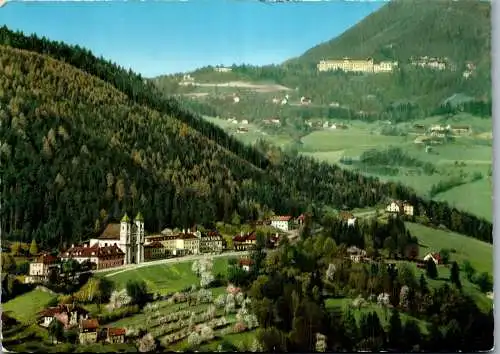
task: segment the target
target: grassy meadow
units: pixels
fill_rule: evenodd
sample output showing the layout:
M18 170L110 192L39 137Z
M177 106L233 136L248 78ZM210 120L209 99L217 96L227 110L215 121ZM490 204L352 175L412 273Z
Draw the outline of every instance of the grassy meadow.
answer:
M435 195L433 199L447 202L458 209L467 211L491 221L493 210L491 197L493 193L492 180L488 175L492 167L492 119L475 117L468 114L458 114L453 117L434 116L409 123L390 124L383 122L341 121L349 126L345 130L325 128L315 131L301 138L302 144L299 148L299 153L330 163L339 163L342 157L356 158L369 149L383 150L390 146L400 148L408 155L423 162L429 162L436 167L437 172L429 175L410 167L401 167L398 175L389 175L374 171L372 167L357 164L340 166L349 169L355 168L361 173L379 178L383 180L400 182L414 189L421 195L428 195L433 185L458 177L463 178L465 183ZM431 152L426 152L424 147L413 142L419 134L413 133L412 128L414 124L422 124L428 127L434 124L466 124L472 127L472 135L459 137L453 141L440 145L433 146ZM244 143L252 144L261 137L283 148L293 141L288 133L269 134L261 130L254 124L247 125L249 132L241 134L235 133L239 124L233 124L223 119L205 118L233 134ZM408 135L381 135L383 129L393 129ZM472 176L478 173L482 175L481 179L472 182ZM330 122L342 122L332 118Z
M131 279L141 281L145 281L149 291L157 293L164 294L179 291L194 284L198 284L200 279L191 271L193 261L184 262L164 264L158 264L150 266L142 267L135 269L130 269L108 277L115 285L117 289L125 288L127 281ZM228 262L228 258L222 257L213 259L213 275L220 274L225 275L227 272Z

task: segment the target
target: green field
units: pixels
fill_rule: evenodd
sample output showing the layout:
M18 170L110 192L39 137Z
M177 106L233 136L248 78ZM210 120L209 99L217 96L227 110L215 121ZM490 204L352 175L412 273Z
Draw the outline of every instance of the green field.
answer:
M2 311L9 312L11 316L23 323L26 324L32 323L36 317L36 314L45 308L50 301L54 299L55 296L40 290L34 290L16 297L2 305Z
M192 261L188 262L181 262L173 264L160 264L133 269L128 270L108 277L115 285L117 289L125 288L127 281L131 279L136 280L141 280L145 281L149 291L162 294L179 291L193 284L199 284L199 278L191 271ZM213 268L212 272L214 275L219 273L225 275L227 271L228 262L228 258L215 258L213 261Z
M430 252L438 252L442 249L456 249L455 253L450 254L451 260L457 261L459 264L465 260L469 260L476 269L481 272L487 272L493 275L493 245L480 241L476 239L452 232L430 228L419 224L411 223L406 223L406 226L413 236L418 238L420 245L420 257Z
M467 211L491 221L493 212L491 200L493 189L488 175L492 165L492 119L475 117L467 114L459 114L451 118L439 116L431 117L408 123L389 124L382 122L367 123L359 121L347 121L348 129L343 130L326 128L312 132L301 139L302 145L298 148L301 154L331 163L338 163L343 156L355 158L370 149L384 149L390 146L401 148L407 154L421 161L432 163L437 169L436 173L429 175L410 167L400 168L400 174L393 176L380 174L360 165L342 166L347 169L360 168L360 172L387 181L400 182L412 188L421 195L426 196L434 184L462 175L466 183L434 196L435 200L445 201L459 209ZM457 137L454 141L432 147L432 152L426 152L423 146L413 143L417 135L411 131L414 124L423 124L428 127L434 124L466 124L471 126L473 133L469 136ZM233 133L239 125L230 123L225 120L205 117L206 119L220 126L245 143L252 144L259 138L267 139L276 145L284 147L292 141L288 133L267 134L252 124L248 125L249 133L241 134ZM405 136L390 136L381 134L382 129L393 128L409 134ZM481 173L484 178L470 183L473 173ZM341 122L332 118L331 122ZM468 197L474 194L474 198Z

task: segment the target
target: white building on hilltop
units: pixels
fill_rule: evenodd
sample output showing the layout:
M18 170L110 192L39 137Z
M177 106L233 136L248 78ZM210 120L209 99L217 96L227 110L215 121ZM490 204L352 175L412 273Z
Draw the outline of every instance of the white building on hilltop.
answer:
M100 247L105 247L115 245L119 247L125 255L125 264L137 263L138 264L144 262L144 252L145 234L143 217L141 213L139 212L132 223L126 213L121 220L120 224L116 223L109 224L98 238L90 240L90 247L97 245Z

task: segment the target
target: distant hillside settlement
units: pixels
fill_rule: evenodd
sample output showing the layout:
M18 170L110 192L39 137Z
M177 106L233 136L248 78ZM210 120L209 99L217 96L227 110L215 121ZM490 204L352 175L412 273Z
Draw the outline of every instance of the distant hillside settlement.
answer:
M317 68L320 72L340 70L346 72L371 73L391 73L399 67L399 63L396 61L382 61L376 64L371 57L365 60L353 59L346 57L342 59L326 60L322 60L317 64ZM446 57L442 58L434 57L423 56L419 57L411 57L408 63L412 66L436 70L454 70L457 68ZM468 63L466 73L463 75L468 77L475 68L474 64Z
M374 59L370 58L363 60L351 59L346 57L339 60L322 60L317 64L317 68L319 72L341 70L347 72L381 73L386 73L391 72L398 67L398 63L396 62L383 61L378 63L374 63Z

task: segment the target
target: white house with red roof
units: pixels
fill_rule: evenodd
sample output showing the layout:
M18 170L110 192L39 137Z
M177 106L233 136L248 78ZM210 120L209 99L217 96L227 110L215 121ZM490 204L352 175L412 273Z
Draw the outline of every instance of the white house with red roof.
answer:
M424 257L424 261L427 262L428 260L432 260L436 265L440 264L441 260L441 258L439 253L429 253Z
M59 259L49 254L41 254L37 259L30 263L29 270L29 276L26 277L25 282L28 283L34 283L41 282L45 281L48 277L50 269L58 266Z
M402 214L411 216L414 215L414 207L408 202L406 201L394 200L386 207L386 211L390 213Z
M272 226L283 231L289 231L292 227L291 223L292 217L290 216L275 216L271 218L271 226Z

